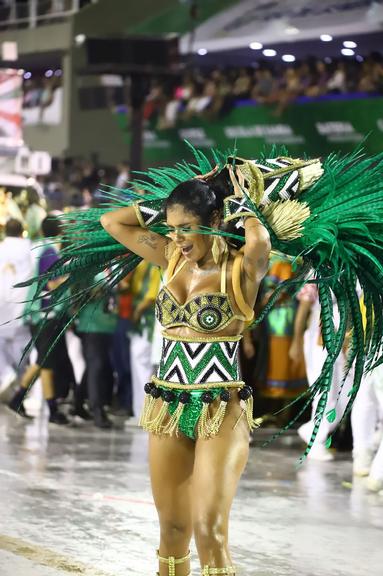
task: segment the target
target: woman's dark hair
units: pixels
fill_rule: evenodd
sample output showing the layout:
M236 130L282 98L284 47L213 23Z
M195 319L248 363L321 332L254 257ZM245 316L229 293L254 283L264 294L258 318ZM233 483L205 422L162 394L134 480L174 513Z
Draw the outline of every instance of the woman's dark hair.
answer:
M222 213L224 198L229 195L233 194L232 185L229 176L228 170L225 168L217 174L207 180L191 179L176 186L167 199L164 208L165 216L168 209L175 204L179 204L187 211L199 217L203 226L210 226L215 212Z

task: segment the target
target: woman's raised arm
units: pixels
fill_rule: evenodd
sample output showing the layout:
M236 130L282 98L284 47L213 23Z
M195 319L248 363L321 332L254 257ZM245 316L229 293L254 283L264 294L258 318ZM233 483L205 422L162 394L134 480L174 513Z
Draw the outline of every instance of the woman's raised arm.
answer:
M271 247L270 237L268 232L261 222L255 217L247 216L245 220L245 241L244 250L243 269L247 278L252 282L259 284L267 272Z
M245 231L245 243L242 249L244 255L242 267L246 280L255 285L257 291L260 282L265 275L268 269L269 256L271 249L270 237L268 231L253 213L245 208L244 210L239 210L237 214L229 215L227 221L234 218L243 218ZM243 176L239 170L237 171L238 181L234 173L233 169L230 165L229 170L229 174L234 190L235 197L240 201L243 197L244 180Z
M137 212L138 208L135 206L129 206L105 213L101 217L101 224L106 231L114 238L132 252L140 256L145 260L153 264L166 268L168 263L165 256L165 248L168 242L166 238L147 229L142 226L142 217L140 220Z

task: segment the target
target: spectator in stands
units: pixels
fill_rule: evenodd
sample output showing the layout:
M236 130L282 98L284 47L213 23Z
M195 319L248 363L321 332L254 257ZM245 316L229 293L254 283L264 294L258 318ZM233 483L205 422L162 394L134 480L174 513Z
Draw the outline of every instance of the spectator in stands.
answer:
M303 88L301 83L302 77L297 69L290 67L285 72L280 89L276 92L275 99L277 105L274 111L274 116L281 116L289 104L291 104L302 92Z
M145 100L144 110L143 114L145 120L150 120L157 121L162 116L166 101L166 98L164 90L164 86L160 82L156 81L152 83L150 91Z
M256 70L254 75L255 79L255 84L251 92L251 98L260 104L268 104L270 101L274 91L276 87L276 83L272 75L271 71L267 68L261 68Z
M336 64L335 69L331 75L327 83L327 92L334 94L338 94L346 92L347 88L346 75L346 69L345 64L342 60Z
M192 95L188 102L185 110L183 114L184 120L190 119L194 116L202 114L206 110L210 104L215 94L215 86L214 82L208 82L204 87L203 83L197 81L194 83Z
M317 97L323 95L327 90L327 85L329 77L326 65L322 60L316 60L314 68L315 68L308 85L304 90L304 94L309 97Z
M232 107L234 99L232 92L232 87L229 80L228 76L220 70L216 69L212 71L211 78L215 82L216 86L215 95L210 107L212 115L223 115L227 113Z
M251 91L251 77L249 71L245 68L240 68L238 76L233 87L233 94L236 98L241 99L245 99L249 98Z

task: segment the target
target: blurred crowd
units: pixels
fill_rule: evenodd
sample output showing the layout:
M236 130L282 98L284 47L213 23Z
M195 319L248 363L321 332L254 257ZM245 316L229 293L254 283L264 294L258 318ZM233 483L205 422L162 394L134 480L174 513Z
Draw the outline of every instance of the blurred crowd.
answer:
M364 95L383 94L383 62L380 53L374 53L364 58L324 59L312 58L289 65L261 61L256 67L199 69L187 73L176 84L154 79L146 100L144 113L146 120L154 122L159 130L173 127L177 121L187 121L194 117L214 118L226 114L240 101L246 100L271 107L276 116L281 115L288 105L300 98L316 98L328 95L361 93Z
M128 161L123 161L113 166L99 164L97 158L91 159L79 158L53 159L52 169L49 175L36 177L34 184L23 186L10 185L0 187L0 239L6 220L11 217L18 219L22 222L26 233L30 238L35 239L41 221L48 211L66 211L76 208L87 208L98 203L102 200L102 194L98 188L101 183L122 189L126 187L130 177L130 166Z

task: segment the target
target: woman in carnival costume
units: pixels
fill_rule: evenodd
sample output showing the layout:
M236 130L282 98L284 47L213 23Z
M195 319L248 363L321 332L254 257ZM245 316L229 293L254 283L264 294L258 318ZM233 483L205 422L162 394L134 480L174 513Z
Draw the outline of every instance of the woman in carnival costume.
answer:
M88 303L89 295L109 290L143 259L163 268L166 281L157 298L156 314L164 329L162 354L158 372L145 386L146 398L140 424L150 433L149 452L152 487L160 522L159 571L160 576L188 576L190 572L189 542L194 534L203 576L236 574L228 548L228 519L233 498L248 456L249 431L260 423L254 421L251 388L242 381L238 365L238 348L242 333L250 325L263 319L284 289L294 292L307 282L317 283L321 307L322 337L327 356L320 376L305 394L305 404L296 418L310 405L314 396L319 395L313 432L304 456L310 451L322 418L334 419L336 409L326 410L334 363L341 350L347 330L352 333L347 368L354 366L354 383L345 414L350 410L366 366L370 370L380 360L383 328L383 235L381 226L383 211L383 155L367 158L359 151L343 158L331 154L325 161L291 159L284 150L250 161L213 152L212 162L194 148L195 164L179 163L174 168L151 169L134 185L146 193L144 197L131 188L124 191L125 199L121 200L121 191L109 191L110 203L104 208L67 215L68 223L64 238L67 246L59 262L48 273L49 278L67 275L67 281L56 290L54 302L65 299L66 288L75 286L71 298L79 310ZM270 247L304 262L297 277L280 284L259 317L253 320L253 307L260 282L267 270ZM363 290L367 313L364 330L356 288L357 280ZM339 308L339 325L335 330L332 309L333 293ZM110 270L108 281L94 281L95 275L106 268ZM47 274L38 283L37 294L47 281Z

